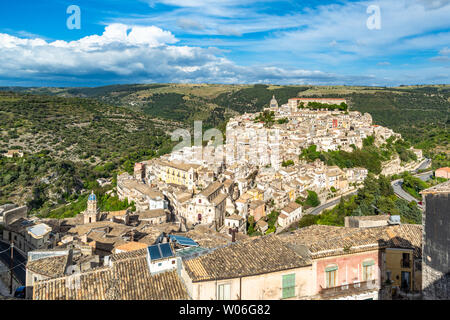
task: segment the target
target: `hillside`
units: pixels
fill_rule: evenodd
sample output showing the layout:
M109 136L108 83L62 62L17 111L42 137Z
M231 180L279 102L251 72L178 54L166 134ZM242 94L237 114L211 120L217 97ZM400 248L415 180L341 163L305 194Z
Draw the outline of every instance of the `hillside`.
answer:
M433 159L433 167L450 166L449 129L450 85L434 85L390 87L321 86L221 85L217 84L149 84L145 85L118 85L94 88L0 88L0 90L9 90L39 94L48 94L67 97L88 97L113 105L127 108L137 112L142 112L154 118L176 121L181 125L191 128L192 120L204 120L204 128L217 127L223 130L226 120L237 113L261 111L269 102L274 94L280 105L287 102L288 98L297 96L316 97L342 97L348 99L351 108L363 112L369 112L373 117L375 123L388 127L401 134L408 142L425 151L425 155Z
M11 159L1 158L0 175L0 202L13 201L30 204L35 209L49 208L78 199L85 189L98 188L95 179L102 177L111 177L118 169L131 171L134 162L170 151L169 133L179 127L186 127L192 130L192 120L204 120L203 128L217 127L223 130L228 118L239 113L261 111L275 94L280 106L293 96L322 97L342 97L348 99L350 109L371 113L375 123L389 127L402 134L405 140L425 151L425 155L433 158L433 167L450 166L450 139L448 114L450 103L450 86L413 86L392 88L376 87L318 86L220 85L216 84L150 84L146 85L118 85L94 88L34 88L0 87L0 153L16 148L26 151L23 159Z
M135 161L156 156L171 150L170 137L165 133L173 130L173 123L166 121L162 124L154 121L149 116L120 107L110 106L97 100L76 98L66 98L42 95L2 92L0 98L0 154L10 149L21 149L25 154L23 158L10 158L0 157L0 202L13 201L23 204L27 203L33 209L52 206L78 197L86 189L99 187L95 180L100 177L111 178L117 169L131 171Z

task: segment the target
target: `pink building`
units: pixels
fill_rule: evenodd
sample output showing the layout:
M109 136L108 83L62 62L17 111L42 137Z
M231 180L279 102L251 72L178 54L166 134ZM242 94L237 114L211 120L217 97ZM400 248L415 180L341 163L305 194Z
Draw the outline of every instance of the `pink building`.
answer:
M440 168L435 171L435 176L438 177L449 179L450 179L450 167L442 167L444 168Z

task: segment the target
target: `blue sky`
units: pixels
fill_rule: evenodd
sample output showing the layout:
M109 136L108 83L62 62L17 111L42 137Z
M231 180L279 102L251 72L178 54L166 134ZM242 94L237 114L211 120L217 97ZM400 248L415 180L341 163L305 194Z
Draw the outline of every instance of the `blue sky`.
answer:
M285 0L281 1L263 0L78 0L52 0L40 1L22 0L18 1L1 1L0 6L0 85L47 86L91 86L124 83L180 82L187 83L239 83L385 85L450 83L450 0L397 0L357 1ZM65 12L70 5L77 5L81 12L81 29L67 29L66 22L70 15ZM379 8L379 29L367 27L367 20L372 18L374 11L366 11L370 5Z

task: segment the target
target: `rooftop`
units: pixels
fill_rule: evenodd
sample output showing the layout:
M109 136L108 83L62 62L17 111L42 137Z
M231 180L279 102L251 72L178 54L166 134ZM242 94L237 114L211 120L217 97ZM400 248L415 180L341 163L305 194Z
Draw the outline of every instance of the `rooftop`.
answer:
M352 219L366 221L380 221L389 220L390 216L391 215L369 215L367 216L351 216L350 218Z
M295 202L291 202L283 208L282 211L284 211L288 213L291 213L301 207L301 205Z
M421 256L422 236L422 225L403 224L401 225L395 225L366 228L351 228L320 225L315 225L299 229L289 234L280 235L280 239L286 243L294 247L304 246L308 250L312 258L318 258L372 250L389 247L394 248L406 248L413 249L416 256Z
M133 242L129 242L116 247L115 249L127 252L143 249L147 248L149 246L145 243L138 242L134 241L131 241Z
M37 260L32 261L28 261L26 267L29 270L33 272L47 277L51 277L51 278L64 276L68 261L68 255L64 255L60 256L54 256L46 258L42 258Z
M424 190L419 193L423 194L427 194L446 193L450 193L450 180L447 181L429 188Z
M39 238L42 237L48 233L51 232L52 228L47 225L43 223L41 223L28 228L27 227L27 231L35 238Z
M203 281L235 278L273 272L306 266L309 262L289 248L275 236L269 235L258 238L239 241L231 244L225 247L217 249L208 254L189 260L183 262L187 272L194 282Z
M223 187L223 184L217 181L211 184L205 189L200 193L202 195L206 197L208 197L212 194L218 190Z
M115 260L112 267L103 267L87 272L66 277L37 282L33 289L33 299L36 300L180 300L190 299L176 271L167 272L151 275L149 269L145 254L137 255L133 256Z

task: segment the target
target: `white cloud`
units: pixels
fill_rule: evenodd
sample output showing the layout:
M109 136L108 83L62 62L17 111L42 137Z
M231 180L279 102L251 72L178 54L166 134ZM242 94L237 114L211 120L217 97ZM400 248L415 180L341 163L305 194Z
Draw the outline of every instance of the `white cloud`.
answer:
M68 42L60 40L49 42L42 39L24 39L6 34L0 34L0 54L5 62L0 65L0 79L11 80L27 79L51 82L55 80L76 82L91 81L102 79L111 82L184 82L249 83L263 82L278 83L333 83L340 80L337 76L319 71L296 69L289 70L270 66L239 66L227 59L216 55L222 53L216 48L206 48L172 45L179 41L169 32L153 26L147 27L132 27L121 24L113 24L106 27L102 35L91 35L75 41Z
M204 26L202 24L195 20L187 18L181 18L177 20L177 25L181 28L187 30L203 30L204 28Z
M450 55L450 48L446 47L441 50L438 52L442 55Z

